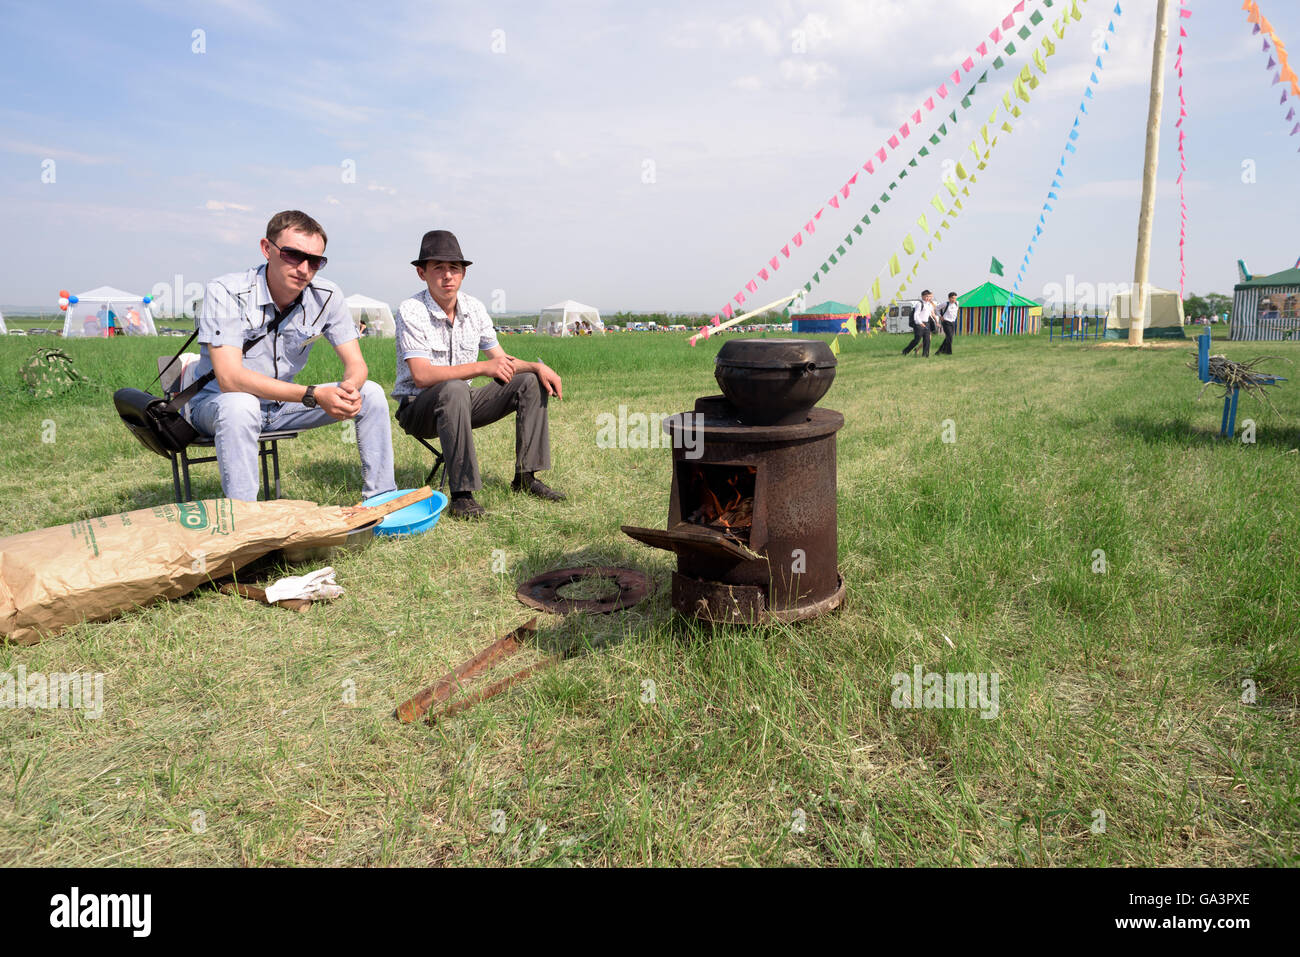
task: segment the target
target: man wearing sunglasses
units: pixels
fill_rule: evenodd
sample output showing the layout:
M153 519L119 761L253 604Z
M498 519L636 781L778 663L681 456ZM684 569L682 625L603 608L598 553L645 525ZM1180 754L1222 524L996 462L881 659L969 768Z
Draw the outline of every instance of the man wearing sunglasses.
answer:
M212 371L216 377L191 400L190 411L194 428L213 437L224 494L231 499L250 501L257 499L260 431L301 430L353 419L366 497L395 489L389 410L383 388L371 380L357 340L356 328L338 285L316 276L325 265L326 234L320 224L306 214L293 209L272 216L260 245L265 264L208 282L198 323L200 354L196 377ZM337 382L303 385L293 381L306 364L313 343L324 335L343 363L343 378Z

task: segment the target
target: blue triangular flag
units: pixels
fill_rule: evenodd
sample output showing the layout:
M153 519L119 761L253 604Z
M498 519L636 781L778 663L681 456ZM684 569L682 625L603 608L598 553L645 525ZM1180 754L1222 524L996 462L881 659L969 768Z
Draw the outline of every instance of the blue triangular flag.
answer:
M1051 185L1053 189L1057 188L1061 188L1061 184L1056 180L1054 179Z
M1046 209L1049 212L1053 211L1053 207L1045 203Z
M1043 225L1045 225L1045 215L1041 214L1040 215L1039 223Z
M1099 70L1103 68L1103 64L1100 55L1098 55L1095 62L1096 68Z
M1095 84L1099 83L1099 79L1095 71L1090 74L1090 78L1091 82Z
M1083 102L1081 102L1079 109L1084 115L1088 115L1086 108L1086 104Z
M1049 191L1048 198L1051 199L1058 199L1059 197L1055 192Z
M1069 139L1072 141L1077 141L1079 134L1077 129L1072 129L1069 134Z
M1085 90L1085 98L1093 98L1092 88L1088 86Z
M1077 152L1076 148L1073 143L1067 143L1066 148L1069 152L1073 153Z
M1121 7L1119 3L1117 3L1114 9L1115 15L1121 15L1122 11Z

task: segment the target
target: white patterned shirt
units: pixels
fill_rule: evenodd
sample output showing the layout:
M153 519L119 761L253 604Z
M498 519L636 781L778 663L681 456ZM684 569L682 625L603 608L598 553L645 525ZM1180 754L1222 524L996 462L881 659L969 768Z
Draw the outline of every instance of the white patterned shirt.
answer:
M480 351L496 348L498 344L490 315L481 301L464 293L458 294L455 323L450 322L446 314L426 288L401 303L395 316L397 368L396 381L392 396L397 399L417 395L423 390L415 384L407 359L414 357L426 359L436 366L455 366L477 361Z

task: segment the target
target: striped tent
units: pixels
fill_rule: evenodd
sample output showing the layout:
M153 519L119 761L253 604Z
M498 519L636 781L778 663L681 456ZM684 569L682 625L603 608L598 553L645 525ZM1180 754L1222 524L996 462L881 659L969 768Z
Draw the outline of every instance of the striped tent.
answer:
M1040 330L1041 308L1038 303L1002 288L991 282L986 282L959 297L958 334L1034 334ZM942 303L936 300L936 308L942 308Z
M848 323L852 322L859 331L865 331L865 318L859 317L857 308L838 301L830 300L805 309L803 313L792 317L792 331L798 333L848 333L850 329Z
M1231 340L1280 340L1289 337L1300 339L1300 268L1293 268L1269 275L1253 277L1246 274L1241 282L1235 286L1231 324Z

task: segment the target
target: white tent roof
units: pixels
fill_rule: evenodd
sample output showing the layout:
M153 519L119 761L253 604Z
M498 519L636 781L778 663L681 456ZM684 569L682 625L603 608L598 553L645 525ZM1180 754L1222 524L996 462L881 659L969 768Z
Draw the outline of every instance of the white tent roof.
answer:
M143 300L142 296L110 286L102 286L85 292L76 294L80 301L118 301Z
M544 308L541 312L544 314L552 312L569 313L592 313L599 314L595 308L573 300L565 300Z
M605 329L597 309L573 300L565 300L542 309L539 318L539 331L552 335L569 336L571 328L580 328L578 323L586 323L590 331L603 334Z
M390 306L385 302L359 294L354 294L344 299L358 327L363 313L368 320L367 335L377 335L385 337L394 337L396 332L395 323Z
M345 298L346 303L351 307L366 308L389 308L387 303L359 294L354 294Z

